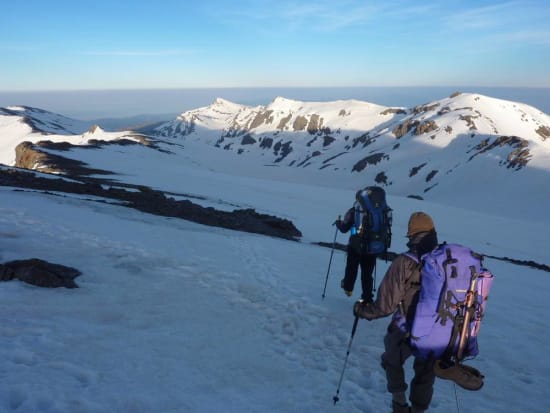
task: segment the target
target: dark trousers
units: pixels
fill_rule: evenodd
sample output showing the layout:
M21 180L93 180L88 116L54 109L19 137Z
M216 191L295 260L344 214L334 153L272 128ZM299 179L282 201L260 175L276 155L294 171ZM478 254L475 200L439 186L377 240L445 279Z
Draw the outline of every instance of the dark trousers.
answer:
M390 393L406 392L407 386L403 365L408 358L412 355L412 351L406 337L406 334L393 324L390 324L384 340L385 351L382 355L382 367L385 369L387 381L387 388ZM435 376L433 369L434 364L434 360L426 360L416 357L413 364L414 376L410 384L410 392L409 399L413 405L423 410L427 410L432 399Z
M364 254L360 254L348 244L347 253L347 258L344 278L342 281L342 288L347 291L353 291L358 273L359 265L361 269L362 299L366 301L372 301L373 295L373 278L372 274L376 263L376 255Z

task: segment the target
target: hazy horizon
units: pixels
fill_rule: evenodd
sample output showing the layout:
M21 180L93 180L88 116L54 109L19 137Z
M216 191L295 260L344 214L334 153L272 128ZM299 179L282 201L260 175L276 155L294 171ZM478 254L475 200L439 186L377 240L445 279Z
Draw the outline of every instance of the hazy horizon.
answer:
M384 87L333 87L317 88L295 87L263 88L197 88L163 89L107 90L16 92L0 92L0 107L22 105L35 107L77 119L90 120L105 118L122 118L147 115L159 115L174 116L182 112L211 104L215 98L220 97L237 103L251 106L268 104L278 96L302 101L326 101L354 99L387 106L410 107L447 97L455 91L477 93L496 98L528 104L546 113L550 113L550 88L428 86L424 87Z

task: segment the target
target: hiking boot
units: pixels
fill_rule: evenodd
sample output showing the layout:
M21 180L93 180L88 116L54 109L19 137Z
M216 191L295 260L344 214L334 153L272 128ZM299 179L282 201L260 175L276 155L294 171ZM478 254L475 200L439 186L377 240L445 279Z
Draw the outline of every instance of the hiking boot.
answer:
M449 362L441 360L437 360L434 366L434 372L437 377L447 380L453 381L461 387L465 389L474 391L478 390L483 386L484 382L483 383L484 376L475 368L458 363Z
M354 291L350 290L346 290L344 286L344 279L342 279L341 282L341 287L344 291L344 292L348 297L352 296L352 292Z
M401 404L395 401L392 401L392 413L409 413L411 412L410 408L408 404Z

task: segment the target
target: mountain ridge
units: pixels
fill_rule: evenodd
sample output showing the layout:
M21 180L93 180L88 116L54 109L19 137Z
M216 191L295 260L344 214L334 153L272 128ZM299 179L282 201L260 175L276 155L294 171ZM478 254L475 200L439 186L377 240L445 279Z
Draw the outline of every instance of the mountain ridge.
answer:
M240 154L263 159L264 162L292 167L309 168L367 174L366 181L390 187L400 181L419 181L415 176L421 176L425 183L416 182L415 194L419 195L435 188L443 174L448 175L462 166L482 160L485 168L500 167L518 171L528 166L545 169L550 163L550 117L539 110L528 105L472 93L465 94L457 92L446 98L409 108L384 106L353 100L326 102L304 102L277 97L269 105L249 107L243 105L233 106L229 101L216 99L212 105L185 112L175 119L156 128L153 136L182 141L194 140ZM405 187L399 191L404 195Z
M476 209L493 210L497 200L516 216L520 207L513 206L522 199L541 205L548 205L548 196L544 190L549 179L550 151L550 117L532 106L471 93L455 93L446 98L411 107L389 107L356 100L340 100L329 102L304 102L279 96L267 105L245 106L218 97L211 105L187 111L149 132L149 147L174 157L207 164L214 168L221 167L220 161L233 164L229 172L248 164L248 176L260 173L278 179L286 174L316 182L352 188L375 184L382 186L391 194ZM66 141L73 145L102 149L103 157L92 156L92 151L69 151L69 155L84 163L92 163L90 169L113 171L113 174L135 174L131 168L137 160L128 155L115 166L104 160L106 154L118 159L114 152L133 153L133 149L96 144L102 141L122 141L133 132L110 133L97 129L95 134L61 135L45 131L34 131L16 134L19 141L28 140L35 143L41 140ZM2 110L0 114L0 137L4 146L14 151L14 141L6 143L6 123L13 124L13 116ZM43 145L36 150L49 152L61 150L59 146ZM495 189L497 182L506 182L505 189ZM511 192L515 199L509 206Z

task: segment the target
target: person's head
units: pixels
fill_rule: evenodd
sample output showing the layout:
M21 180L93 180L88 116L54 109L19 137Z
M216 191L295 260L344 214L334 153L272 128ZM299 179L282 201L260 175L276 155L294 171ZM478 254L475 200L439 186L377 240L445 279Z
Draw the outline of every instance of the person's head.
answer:
M408 226L407 236L409 239L407 245L412 252L416 253L419 257L423 254L433 249L438 244L437 235L432 218L426 213L420 211L412 213L409 219Z
M409 217L407 236L409 239L420 233L425 232L435 231L434 223L431 217L427 214L423 212L419 211L411 214L410 219Z

